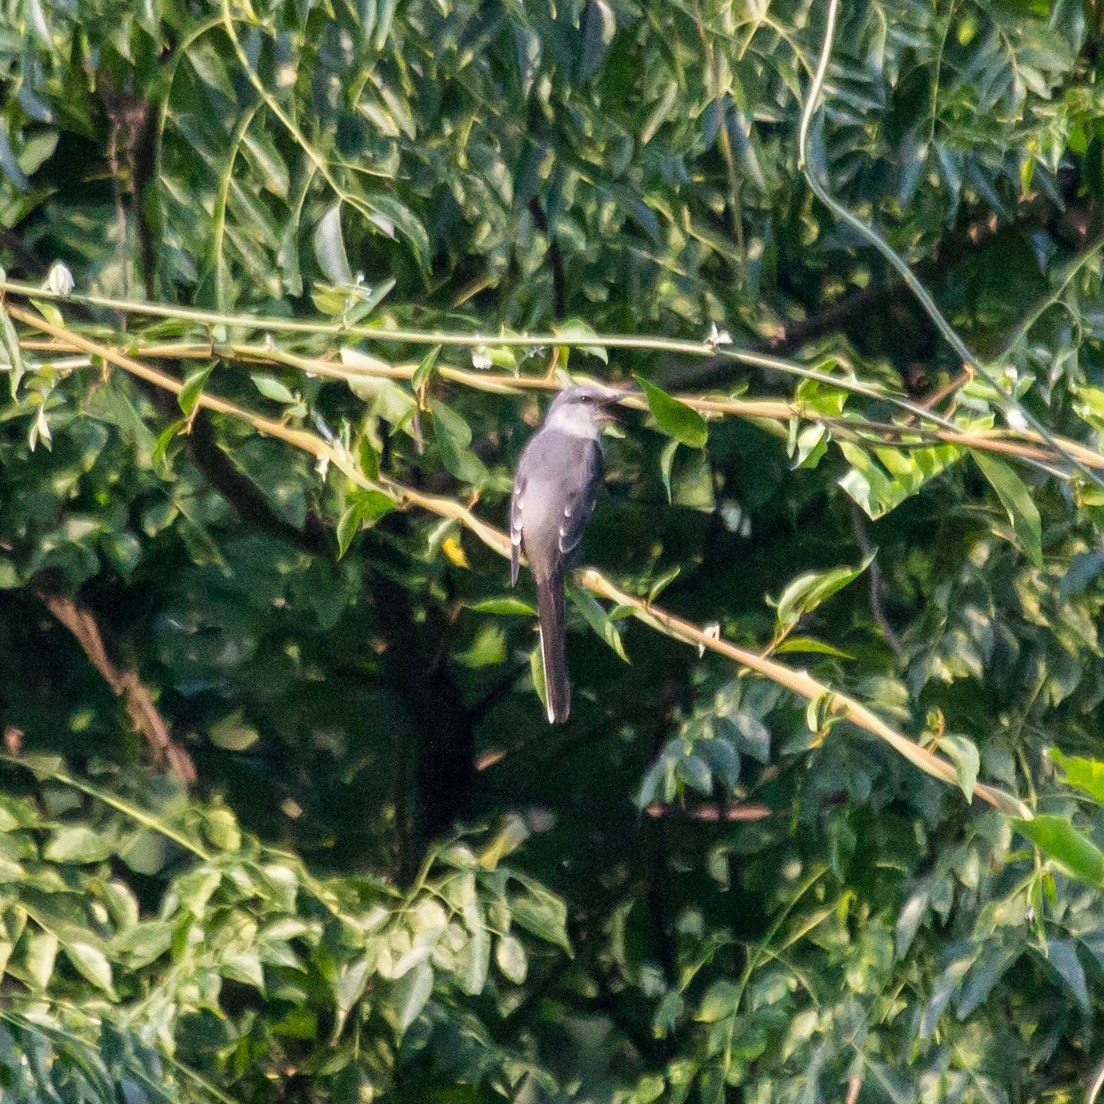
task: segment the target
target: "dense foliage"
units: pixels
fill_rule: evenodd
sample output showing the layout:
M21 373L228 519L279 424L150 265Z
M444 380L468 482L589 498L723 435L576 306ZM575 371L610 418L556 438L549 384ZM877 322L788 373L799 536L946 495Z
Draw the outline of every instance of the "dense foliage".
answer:
M1051 1102L1082 1100L1102 1052L1104 889L1102 581L1104 116L1099 5L1065 0L911 0L846 4L830 33L829 3L407 0L9 1L0 25L0 357L6 374L0 419L0 1095L6 1101L442 1101ZM571 606L572 722L549 730L534 689L532 592L509 590L501 536L514 461L564 372L645 383L606 450L609 490L595 515ZM964 364L894 264L894 251L983 363ZM823 45L831 48L820 108L809 98Z

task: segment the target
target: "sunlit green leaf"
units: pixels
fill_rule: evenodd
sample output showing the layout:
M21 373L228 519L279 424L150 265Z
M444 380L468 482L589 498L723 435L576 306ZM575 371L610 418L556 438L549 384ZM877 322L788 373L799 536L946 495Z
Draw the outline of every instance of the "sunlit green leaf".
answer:
M822 572L805 574L792 581L773 604L776 608L776 633L783 634L799 622L801 618L860 576L872 562L876 553L872 552L856 568L838 567Z
M353 277L346 253L341 225L341 206L338 204L330 208L318 223L314 236L314 246L315 256L320 268L330 283L337 286L353 284Z
M295 396L289 388L273 376L262 374L254 374L251 378L256 388L264 396L278 403L289 404L296 402Z
M109 856L114 849L112 840L83 825L75 825L57 831L44 849L43 855L48 861L57 862L87 863L101 861Z
M1104 804L1104 761L1074 756L1066 756L1057 748L1051 747L1047 752L1048 756L1062 769L1069 784L1087 793L1097 801Z
M207 381L215 366L214 362L187 373L183 385L178 397L178 403L185 416L190 416L194 411L197 401L205 386Z
M1104 853L1087 837L1075 829L1067 818L1051 814L1042 814L1031 820L1020 820L1016 822L1017 830L1033 842L1049 857L1054 859L1074 877L1097 887L1104 885Z
M495 954L495 961L506 978L515 984L520 985L524 983L528 968L528 960L523 946L514 936L504 935L497 942Z
M233 751L245 751L259 740L260 734L254 726L245 722L242 710L239 709L223 718L211 727L209 735L212 744L224 750Z
M429 999L433 987L434 971L428 962L422 962L406 973L392 985L391 1002L399 1032L403 1033L413 1024Z
M1006 463L988 454L974 450L971 455L997 494L1008 515L1018 543L1023 550L1038 567L1043 566L1041 518L1038 509L1027 487Z
M638 375L637 380L643 390L651 413L660 429L676 440L693 448L703 448L708 439L708 429L705 419L699 413L653 384Z

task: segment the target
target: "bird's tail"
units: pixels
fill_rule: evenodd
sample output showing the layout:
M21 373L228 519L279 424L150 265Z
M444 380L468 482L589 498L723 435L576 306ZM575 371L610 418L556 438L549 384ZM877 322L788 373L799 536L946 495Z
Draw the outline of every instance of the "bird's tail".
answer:
M570 686L567 674L565 653L566 649L564 591L562 578L556 572L551 579L537 584L538 611L548 719L550 723L564 722L568 719L570 708Z

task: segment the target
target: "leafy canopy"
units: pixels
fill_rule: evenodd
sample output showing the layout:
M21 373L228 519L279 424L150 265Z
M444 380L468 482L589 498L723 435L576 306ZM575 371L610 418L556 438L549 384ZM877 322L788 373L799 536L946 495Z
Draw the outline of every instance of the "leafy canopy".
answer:
M721 3L717 0L478 4L469 0L20 2L0 27L3 446L0 458L0 721L6 749L0 816L0 1087L14 1101L635 1101L1065 1101L1080 1099L1097 1052L1103 956L1100 722L1102 327L1100 312L1104 129L1096 6L1069 2ZM571 596L572 725L549 732L534 696L532 593L507 589L502 528L515 456L564 373L642 382L607 453L608 483Z

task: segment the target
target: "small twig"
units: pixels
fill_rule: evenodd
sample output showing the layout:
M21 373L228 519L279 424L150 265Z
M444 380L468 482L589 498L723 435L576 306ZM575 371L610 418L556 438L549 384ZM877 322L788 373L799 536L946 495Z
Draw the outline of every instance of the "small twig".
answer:
M743 804L720 808L715 805L701 805L686 807L662 803L654 803L645 807L644 811L647 816L654 819L670 818L710 823L756 822L778 814L779 812L763 804Z
M158 766L168 768L186 785L190 786L197 781L196 769L188 752L173 741L166 723L155 706L152 694L141 680L136 670L119 668L109 657L96 621L88 609L63 596L39 591L39 596L58 622L69 630L114 694L123 699L126 710L136 730L144 736Z
M882 606L881 597L884 581L879 564L876 557L871 560L868 573L869 581L871 613L881 629L885 638L899 659L903 656L903 646L901 640L889 623ZM852 503L851 508L852 527L864 558L871 557L872 549L862 516L858 507Z
M967 365L962 372L949 382L930 395L924 397L919 404L926 409L934 409L946 398L955 394L975 376L973 372Z

